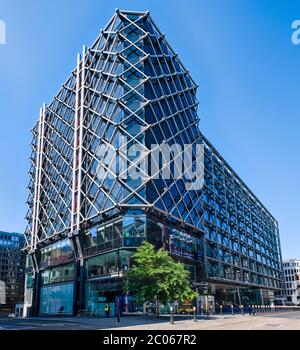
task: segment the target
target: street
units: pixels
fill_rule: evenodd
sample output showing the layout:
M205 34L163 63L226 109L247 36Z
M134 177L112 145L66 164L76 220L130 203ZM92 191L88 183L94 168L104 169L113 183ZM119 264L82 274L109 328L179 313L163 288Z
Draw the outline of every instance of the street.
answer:
M300 311L293 312L286 312L275 314L269 314L253 316L245 315L234 315L214 316L208 320L198 318L198 322L194 322L191 316L183 316L185 317L175 316L175 324L170 324L168 316L162 316L157 320L153 318L147 320L142 316L138 316L122 317L118 326L116 318L81 318L77 317L53 318L40 318L14 319L0 318L0 331L3 330L114 330L118 329L123 330L213 330L300 330Z

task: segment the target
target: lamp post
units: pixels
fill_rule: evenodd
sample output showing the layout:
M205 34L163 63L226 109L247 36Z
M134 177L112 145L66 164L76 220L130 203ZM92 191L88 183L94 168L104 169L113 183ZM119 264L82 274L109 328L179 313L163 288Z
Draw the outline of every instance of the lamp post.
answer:
M117 281L117 322L120 323L120 243L119 241L117 252L117 264L118 268Z
M171 306L170 307L170 323L173 324L174 324L174 309L173 305Z
M193 321L196 322L197 322L197 317L196 310L197 312L196 306L193 306Z

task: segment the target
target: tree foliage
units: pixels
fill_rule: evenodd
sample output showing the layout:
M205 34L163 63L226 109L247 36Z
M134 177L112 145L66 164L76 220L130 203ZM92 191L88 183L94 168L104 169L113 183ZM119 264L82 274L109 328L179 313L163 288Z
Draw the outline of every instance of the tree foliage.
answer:
M134 264L127 272L125 287L125 291L135 291L137 298L140 302L157 301L163 303L186 300L191 300L196 297L196 293L191 289L189 281L190 276L190 272L186 270L184 265L179 262L175 262L166 251L162 249L162 248L156 251L154 246L148 242L144 242L137 250L133 256L134 260Z

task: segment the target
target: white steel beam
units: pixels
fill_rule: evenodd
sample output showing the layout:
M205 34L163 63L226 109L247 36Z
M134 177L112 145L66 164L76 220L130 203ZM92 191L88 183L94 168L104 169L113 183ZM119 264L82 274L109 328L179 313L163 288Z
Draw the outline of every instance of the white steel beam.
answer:
M35 180L34 197L33 214L32 227L31 242L30 247L33 252L36 248L38 238L39 220L40 196L41 179L42 157L43 150L44 128L45 110L46 108L45 103L40 110L38 129L38 135L36 155L36 167Z
M85 81L85 58L86 50L84 45L83 49L81 63L80 60L80 53L77 57L76 84L76 100L75 107L74 130L73 170L72 189L72 206L71 229L70 236L71 236L80 229L81 215L80 211L81 205L81 192L82 170L82 160L83 154L82 149L83 131L84 109L84 95L85 91L84 87Z

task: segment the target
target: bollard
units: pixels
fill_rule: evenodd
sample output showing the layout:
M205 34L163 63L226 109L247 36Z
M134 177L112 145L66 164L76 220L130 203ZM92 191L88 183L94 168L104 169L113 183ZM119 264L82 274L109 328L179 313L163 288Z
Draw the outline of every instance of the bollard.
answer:
M170 323L173 324L174 324L174 317L173 310L173 306L171 306L170 309Z
M222 308L223 308L221 304L220 307L220 314L222 317L223 313Z
M231 305L231 309L232 317L234 314L234 309L233 305Z
M203 305L201 305L201 315L202 319L204 315L203 309Z
M196 308L196 306L193 306L193 312L194 316L193 321L196 322L197 322Z
M241 315L244 315L244 309L243 305L240 306L241 310Z

